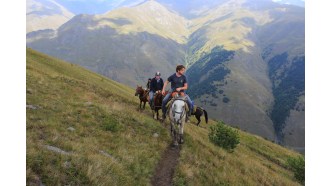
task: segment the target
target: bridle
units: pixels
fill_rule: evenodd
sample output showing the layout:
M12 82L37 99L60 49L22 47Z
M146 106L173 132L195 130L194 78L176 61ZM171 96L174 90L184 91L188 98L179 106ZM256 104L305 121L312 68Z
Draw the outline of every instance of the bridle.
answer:
M139 94L139 98L142 98L146 96L148 92L146 90L144 95L143 93L145 91L142 89L140 89L136 91L137 93L138 96Z
M182 119L185 113L185 107L184 109L183 107L181 112L178 112L173 109L172 110L172 114L173 118L175 118L175 114L180 114L180 118L176 121L178 123L176 124L181 124L182 123ZM173 100L173 104L176 102L174 101L181 100L183 101L186 102L185 99L181 98L176 98Z

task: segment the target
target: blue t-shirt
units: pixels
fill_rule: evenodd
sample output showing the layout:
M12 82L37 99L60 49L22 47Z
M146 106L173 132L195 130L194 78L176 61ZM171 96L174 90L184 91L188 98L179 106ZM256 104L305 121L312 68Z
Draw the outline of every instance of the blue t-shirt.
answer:
M174 90L177 88L182 87L184 87L184 84L187 83L187 79L185 75L182 75L179 77L176 76L176 73L174 73L174 74L170 76L167 80L170 82L171 82L171 89ZM182 91L184 91L183 89Z

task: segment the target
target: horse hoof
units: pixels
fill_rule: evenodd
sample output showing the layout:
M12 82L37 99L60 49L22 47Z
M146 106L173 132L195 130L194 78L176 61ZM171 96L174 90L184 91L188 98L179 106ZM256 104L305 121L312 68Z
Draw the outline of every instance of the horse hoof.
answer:
M177 141L176 140L173 144L174 147L177 147L179 145Z

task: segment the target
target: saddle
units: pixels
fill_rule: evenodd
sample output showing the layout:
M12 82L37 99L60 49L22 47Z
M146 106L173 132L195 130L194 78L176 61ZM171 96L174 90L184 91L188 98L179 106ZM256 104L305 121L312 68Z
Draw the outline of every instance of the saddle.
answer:
M156 91L153 97L153 103L155 104L156 102L156 100L159 94L160 96L161 92L159 89L158 91ZM156 107L155 105L153 106ZM160 107L162 106L157 106ZM161 103L161 102L160 101L160 103Z
M167 113L169 112L169 108L173 103L176 100L181 100L185 101L185 110L187 111L189 110L189 106L188 106L186 97L184 92L179 92L175 91L171 93L170 100L168 102L166 106L167 108Z
M175 98L180 96L183 97L185 96L185 93L183 92L179 92L175 91L171 93L171 98Z

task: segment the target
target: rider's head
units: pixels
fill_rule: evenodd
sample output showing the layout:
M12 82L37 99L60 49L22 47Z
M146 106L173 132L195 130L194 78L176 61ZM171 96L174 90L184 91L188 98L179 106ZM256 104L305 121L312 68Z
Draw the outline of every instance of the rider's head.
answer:
M156 79L159 79L161 75L161 74L158 70L155 74Z
M148 81L151 81L153 79L149 78Z
M184 74L185 70L185 66L181 65L177 65L176 70L176 72L182 75Z

